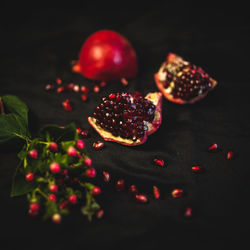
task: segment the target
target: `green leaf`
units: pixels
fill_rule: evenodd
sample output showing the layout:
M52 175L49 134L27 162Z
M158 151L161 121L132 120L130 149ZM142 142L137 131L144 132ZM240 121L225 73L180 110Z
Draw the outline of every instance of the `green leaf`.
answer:
M67 151L69 147L70 147L75 145L75 141L64 141L62 142L61 143L62 147L64 151Z
M12 181L11 197L20 196L30 192L35 188L35 183L29 182L26 181L24 175L21 170L20 166L21 166L22 161L21 161L18 166L14 175L13 182Z

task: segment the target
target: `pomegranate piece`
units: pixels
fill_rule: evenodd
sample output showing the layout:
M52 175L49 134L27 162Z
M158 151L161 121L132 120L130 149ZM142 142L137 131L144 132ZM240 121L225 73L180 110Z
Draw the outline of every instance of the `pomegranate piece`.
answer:
M171 193L172 197L174 198L178 198L183 196L183 190L181 189L174 189Z
M97 141L93 143L93 148L96 150L101 150L104 146L104 142L100 141Z
M82 74L87 78L92 80L103 81L115 81L119 80L124 77L129 78L134 78L137 74L138 70L138 66L137 57L135 51L128 40L117 32L110 30L102 30L96 32L86 39L81 49L78 63L73 66L73 71L78 72Z
M111 178L110 174L108 172L104 171L103 172L103 178L104 182L109 182Z
M159 89L168 100L180 104L191 104L196 102L205 97L209 91L213 89L218 83L213 79L200 67L190 63L179 56L170 52L165 62L161 66L159 70L155 75L155 80L156 84Z
M164 163L165 164L163 159L154 159L154 164L157 166L164 167Z
M149 93L145 98L137 93L134 95L126 93L112 93L104 98L103 96L101 103L96 108L92 116L87 119L94 129L107 141L111 141L123 144L124 145L133 146L142 144L146 142L147 136L155 132L159 128L162 119L161 115L162 95L159 91L154 93Z

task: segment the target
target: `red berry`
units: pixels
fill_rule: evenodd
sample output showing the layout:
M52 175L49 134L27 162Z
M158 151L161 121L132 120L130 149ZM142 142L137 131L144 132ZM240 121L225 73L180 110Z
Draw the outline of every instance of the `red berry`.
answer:
M26 177L26 181L32 182L34 179L34 173L30 173L32 172L28 173L27 172L25 179Z
M73 157L77 155L77 150L73 147L69 147L67 151L68 155Z
M52 221L57 224L60 224L61 220L61 215L59 213L55 213L52 217Z
M96 150L101 150L104 146L104 142L100 141L97 141L93 143L93 148Z
M50 194L48 197L48 199L52 202L56 202L57 201L57 197L53 194Z
M172 197L177 198L182 197L183 193L183 190L181 189L174 189L171 194L172 194Z
M39 203L35 202L34 202L30 204L30 209L31 211L35 211L35 212L39 211L40 207Z
M61 171L61 167L60 166L57 162L54 162L50 164L50 171L53 173L59 173Z
M233 151L229 151L227 154L226 158L229 160L234 158L234 152Z
M137 194L135 197L136 201L138 201L140 203L147 203L148 201L148 199L146 195L142 194Z
M56 82L59 86L62 82L61 77L60 79L59 76L56 80Z
M202 169L200 165L199 167L198 165L196 166L192 166L192 172L195 173L200 173Z
M138 192L137 187L135 185L131 185L129 189L129 192L133 194L137 194Z
M92 164L92 160L91 159L87 157L87 158L84 159L84 162L86 166L91 166Z
M76 127L76 131L79 135L82 131L82 130L79 126L77 129Z
M76 204L77 200L77 196L73 194L74 195L69 196L69 199L68 199L71 204Z
M103 171L103 178L105 182L109 182L111 178L109 173L105 171Z
M120 179L121 180L118 180L115 187L117 191L123 191L125 186L124 180Z
M81 96L81 100L84 102L86 102L88 98L86 94L82 94Z
M96 84L93 88L93 90L96 94L97 93L100 91L100 87L97 85Z
M76 146L79 150L83 149L85 145L83 141L81 140L77 140L76 142Z
M52 192L58 192L58 186L56 184L52 184L49 186L49 190Z
M57 143L53 142L50 142L49 147L50 151L54 152L58 151L58 147Z
M62 86L57 88L57 93L61 93L65 91L65 87Z
M74 85L73 88L74 93L75 92L79 92L80 90L80 86L78 85Z
M29 156L34 159L37 159L38 155L38 153L36 149L33 149L29 151Z
M67 111L71 111L72 109L72 105L69 99L67 99L63 102L62 103L63 108Z
M97 211L96 216L99 220L100 219L102 218L104 214L104 210L102 209L101 209Z
M92 190L93 195L99 195L101 193L101 189L100 188L96 186L96 188L95 186Z
M91 178L95 178L96 174L96 172L95 168L90 168L85 171L87 172L85 172L87 177Z
M211 152L217 152L218 150L218 145L216 143L212 144L210 147L209 145L208 151Z
M162 167L164 167L164 160L162 159L154 159L155 166L156 165Z
M81 86L81 92L85 93L83 94L88 94L89 92L89 88L85 86Z
M153 191L154 197L155 199L159 199L160 197L160 191L158 187L154 186L153 187Z

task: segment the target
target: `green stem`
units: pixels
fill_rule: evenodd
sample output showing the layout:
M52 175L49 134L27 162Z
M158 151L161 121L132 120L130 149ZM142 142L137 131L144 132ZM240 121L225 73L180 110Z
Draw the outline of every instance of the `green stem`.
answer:
M40 188L36 188L36 192L37 192L46 199L48 200L48 197L45 193L40 190Z
M29 138L16 133L13 133L14 135L24 140L26 140L26 142L31 142L31 138L30 140Z

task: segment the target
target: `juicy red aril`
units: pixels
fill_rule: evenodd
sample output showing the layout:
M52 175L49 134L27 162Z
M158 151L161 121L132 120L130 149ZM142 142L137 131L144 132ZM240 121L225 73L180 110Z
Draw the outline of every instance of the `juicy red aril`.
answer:
M84 102L86 102L88 98L86 94L82 94L81 96L81 100Z
M50 84L48 84L45 86L45 90L48 91L52 91L54 89L54 85Z
M187 207L184 213L184 215L187 219L188 218L192 217L193 212L192 214L192 208L191 207Z
M129 188L129 192L133 194L137 194L138 192L138 190L136 186L135 185L131 185Z
M34 202L30 204L30 210L35 211L39 211L40 207L39 203L35 202Z
M108 96L102 98L102 102L97 106L92 116L96 119L96 123L103 129L113 134L113 136L119 136L123 138L130 139L135 141L139 138L142 138L148 129L146 122L150 122L154 119L155 105L150 101L144 98L140 95L136 96L129 94L112 93Z
M29 151L29 156L34 159L37 159L38 155L38 153L36 149L31 149L33 150Z
M200 165L199 167L198 165L196 166L192 166L192 172L195 173L200 173L202 169Z
M68 199L68 201L72 204L76 204L77 202L77 196L73 194L74 195L70 195Z
M57 143L53 142L50 142L49 147L50 151L55 152L58 150L58 146Z
M85 93L83 94L88 94L89 92L89 88L85 86L81 86L80 90L81 88L81 92Z
M58 192L58 186L54 184L52 184L49 186L49 190L52 192Z
M32 182L34 179L34 173L27 173L25 177L26 181Z
M54 202L58 201L57 200L57 198L54 194L50 194L48 197L49 201Z
M123 79L122 77L121 82L123 86L127 86L128 85L128 81L124 78Z
M172 197L177 198L182 197L183 193L183 190L181 189L174 189L171 194L172 194Z
M111 178L109 173L105 171L103 171L103 178L105 182L109 182Z
M155 166L156 165L162 167L164 167L164 160L162 159L154 159Z
M155 199L159 199L160 197L160 191L158 187L154 186L153 187L153 191L154 197Z
M124 180L121 179L117 181L115 187L117 191L123 191L125 187L125 185Z
M74 85L73 88L74 93L75 92L79 92L80 90L80 86L78 85Z
M86 173L86 176L90 178L94 178L96 176L96 172L95 168L91 168L87 169L85 173Z
M140 203L147 203L148 201L148 199L146 195L142 194L137 194L135 197L136 201Z
M65 91L65 87L62 86L57 88L57 93L61 93Z
M229 160L233 158L234 158L234 152L233 151L229 151L227 154L226 158Z
M100 87L97 85L96 84L93 88L93 90L96 94L97 93L100 91Z
M60 79L59 76L56 80L56 82L59 86L62 82L61 77Z
M92 190L93 195L99 195L101 193L101 189L100 188L96 186L96 188L95 186Z
M70 92L73 91L74 85L73 83L69 83L66 88L66 90Z
M86 137L88 136L88 130L82 130L80 134L81 136Z
M72 109L72 105L69 99L67 99L63 102L62 103L63 108L67 111L71 111Z
M216 152L218 150L218 146L215 142L214 144L210 145L208 149L209 152Z
M97 141L93 143L93 148L96 150L101 150L104 146L104 142L100 141Z

